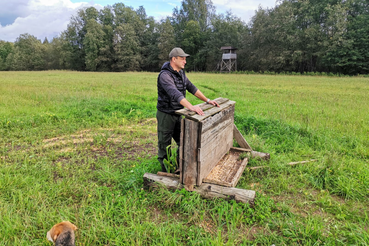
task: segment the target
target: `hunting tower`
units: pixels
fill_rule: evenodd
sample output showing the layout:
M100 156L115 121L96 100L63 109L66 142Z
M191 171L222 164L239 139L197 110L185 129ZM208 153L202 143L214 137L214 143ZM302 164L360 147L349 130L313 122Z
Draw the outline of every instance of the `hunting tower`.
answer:
M231 46L224 46L220 49L223 50L222 60L220 66L220 72L227 72L236 71L237 69L237 54L234 52L238 49Z

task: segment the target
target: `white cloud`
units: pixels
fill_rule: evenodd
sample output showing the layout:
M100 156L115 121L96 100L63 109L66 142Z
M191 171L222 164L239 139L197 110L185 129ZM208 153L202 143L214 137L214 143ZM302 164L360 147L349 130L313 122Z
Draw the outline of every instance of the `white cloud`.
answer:
M212 0L212 1L215 7L216 5L217 12L222 12L226 11L231 10L232 13L246 22L249 22L252 16L254 16L256 10L258 9L259 5L264 8L269 7L274 7L276 2L276 0L265 0L261 2L260 0Z
M16 0L19 5L15 6L13 13L19 15L15 18L14 22L0 27L0 40L10 41L14 42L20 34L28 33L37 37L37 38L42 40L46 37L50 40L66 29L72 15L76 14L77 10L82 7L93 6L89 3L85 2L77 3L73 3L69 0ZM0 16L3 16L3 12L8 11L3 9L0 12ZM7 7L11 7L9 3ZM100 7L99 5L94 7ZM16 6L22 6L20 8ZM6 20L9 22L9 18Z

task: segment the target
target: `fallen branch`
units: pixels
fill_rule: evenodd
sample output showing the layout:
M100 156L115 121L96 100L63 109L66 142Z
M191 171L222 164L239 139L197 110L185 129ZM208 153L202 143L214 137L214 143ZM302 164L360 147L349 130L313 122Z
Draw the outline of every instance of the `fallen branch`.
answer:
M305 161L291 162L286 165L291 165L292 166L293 165L302 164L310 162L314 162L318 160L316 159L313 159Z
M294 166L292 165L294 165L307 163L312 162L318 161L316 159L312 159L310 160L305 161L291 162L286 165ZM253 170L265 168L270 166L257 166L255 167L248 167L249 170Z

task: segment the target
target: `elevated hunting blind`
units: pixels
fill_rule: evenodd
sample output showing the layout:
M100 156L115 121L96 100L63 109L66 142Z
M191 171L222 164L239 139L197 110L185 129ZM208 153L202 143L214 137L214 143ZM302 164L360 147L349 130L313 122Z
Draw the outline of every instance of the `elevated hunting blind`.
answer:
M237 71L237 57L236 50L238 49L231 46L224 46L220 49L223 50L222 60L220 66L220 72L226 72Z

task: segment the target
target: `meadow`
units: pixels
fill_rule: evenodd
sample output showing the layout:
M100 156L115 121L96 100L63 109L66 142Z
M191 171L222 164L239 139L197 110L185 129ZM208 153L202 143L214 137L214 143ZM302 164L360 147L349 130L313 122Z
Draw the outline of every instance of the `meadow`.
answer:
M235 123L254 150L270 153L271 159L267 163L252 159L248 166L268 165L267 168L244 172L236 187L255 190L257 194L255 206L222 200L206 200L193 193L182 190L173 192L163 188L151 191L143 189L142 175L146 172L155 173L161 169L156 157L156 73L100 73L57 71L38 72L0 72L0 219L0 245L52 245L46 238L46 232L56 223L67 219L77 225L76 245L342 245L369 245L369 78L349 77L323 77L266 75L187 73L190 80L209 98L224 97L236 101ZM317 161L293 166L285 165L290 162L317 159ZM202 103L191 95L187 99L194 104Z

